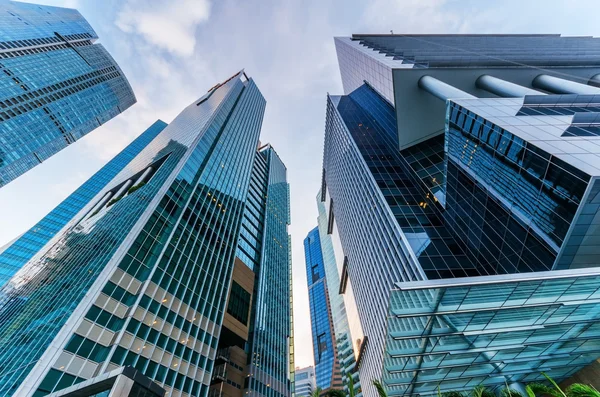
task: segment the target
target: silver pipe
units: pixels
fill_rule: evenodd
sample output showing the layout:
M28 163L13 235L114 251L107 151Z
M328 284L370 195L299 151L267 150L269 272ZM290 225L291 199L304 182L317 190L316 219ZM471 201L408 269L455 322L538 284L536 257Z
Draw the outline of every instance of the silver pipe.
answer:
M112 196L112 192L107 192L102 198L82 219L82 221L86 220L94 214L106 204Z
M501 97L514 97L519 98L528 95L544 95L546 94L508 81L488 75L481 75L476 81L476 86L481 89L485 90Z
M126 192L133 183L134 182L130 179L131 180L127 180L115 194L113 200L117 200L121 198Z
M455 87L443 82L431 76L426 75L421 77L418 83L419 87L424 90L438 98L444 101L451 99L475 99L478 98L461 90Z
M600 88L600 74L596 74L598 75L593 76L588 83L589 85Z
M139 185L139 184L143 183L152 170L152 167L148 167L142 174L135 182L133 185L134 187Z
M532 83L534 87L558 94L568 94L591 95L600 95L600 88L590 86L590 85L578 83L576 82L552 76L541 74L534 79Z

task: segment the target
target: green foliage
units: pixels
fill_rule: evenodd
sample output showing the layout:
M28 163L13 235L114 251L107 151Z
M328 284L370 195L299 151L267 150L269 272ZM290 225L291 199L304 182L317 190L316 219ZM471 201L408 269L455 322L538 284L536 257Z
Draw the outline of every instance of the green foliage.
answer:
M555 389L556 388L549 387L543 384L533 383L526 386L526 390L529 397L549 396L550 397L563 397L563 394Z
M346 397L346 393L342 390L338 389L329 389L326 394L327 397Z
M560 393L555 395L563 397L567 397L567 396L564 392L553 379L543 372L542 371L542 375L554 386L556 392Z
M484 386L478 386L473 389L471 393L471 397L496 397L494 393L489 390Z
M375 387L377 390L379 397L388 397L383 385L380 380L374 379L372 382Z
M146 183L147 182L143 182L139 184L128 189L127 195L128 194L130 194L143 187Z
M110 207L111 206L120 200L120 198L115 198L117 199L113 199L108 202L107 207Z
M353 379L352 375L349 373L347 373L348 387L349 391L348 396L351 397L355 397L355 393Z
M320 397L322 390L320 387L317 387L315 390L314 389L310 395L310 397Z
M501 390L501 397L525 397L523 394L515 390L508 387L505 388Z
M465 397L463 394L463 393L456 391L450 391L442 394L442 397Z
M566 395L569 397L600 397L600 393L598 390L591 386L575 383L577 384L573 384L566 389Z

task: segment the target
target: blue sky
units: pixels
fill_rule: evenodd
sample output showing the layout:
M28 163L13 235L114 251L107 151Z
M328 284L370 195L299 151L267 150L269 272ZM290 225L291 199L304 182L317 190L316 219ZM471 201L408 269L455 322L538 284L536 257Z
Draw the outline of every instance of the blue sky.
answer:
M309 230L316 226L315 196L320 186L326 93L339 94L342 90L333 41L333 36L347 36L353 33L471 33L555 33L600 36L600 2L593 0L308 0L301 1L269 0L170 0L40 0L35 3L77 8L88 20L100 36L100 40L121 66L133 87L139 102L127 111L0 190L0 246L27 230L158 118L169 122L185 107L215 84L242 68L254 79L268 101L261 141L272 143L288 167L291 189L295 319L296 363L300 366L312 365L312 346L302 242Z

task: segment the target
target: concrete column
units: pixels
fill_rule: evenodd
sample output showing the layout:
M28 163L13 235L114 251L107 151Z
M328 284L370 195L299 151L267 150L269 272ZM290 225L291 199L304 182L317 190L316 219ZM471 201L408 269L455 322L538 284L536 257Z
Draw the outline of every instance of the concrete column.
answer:
M123 375L118 375L116 380L111 389L108 397L128 397L133 387L135 382L131 379Z
M112 196L112 192L107 192L101 199L85 216L82 220L82 221L87 219L97 212L100 209L107 203Z
M135 182L132 186L136 186L140 184L141 183L143 183L152 170L152 167L148 167L142 174Z
M600 89L600 74L596 74L598 75L593 76L588 83L588 84L592 86L599 87Z
M116 200L120 199L132 185L133 183L134 182L130 179L131 180L127 180L115 194L113 199Z
M544 93L501 79L488 75L482 75L477 79L476 84L478 88L485 90L501 97L523 97L527 95L545 95Z
M438 98L444 101L451 99L473 99L478 98L461 90L455 87L443 82L431 76L425 75L419 80L418 84L420 88L424 90Z
M532 83L534 87L558 94L568 94L591 95L600 95L600 88L590 86L590 85L578 83L573 81L568 80L543 74L541 74L534 79Z

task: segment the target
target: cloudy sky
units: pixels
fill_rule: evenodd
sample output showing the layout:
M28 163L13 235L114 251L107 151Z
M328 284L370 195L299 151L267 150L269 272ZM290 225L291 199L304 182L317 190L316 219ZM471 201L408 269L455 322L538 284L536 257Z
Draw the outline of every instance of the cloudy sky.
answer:
M295 1L275 0L82 0L39 0L31 2L77 8L96 30L102 43L121 66L134 89L138 103L122 114L0 190L0 246L27 230L158 118L170 123L178 112L213 86L242 68L255 80L268 102L261 141L272 143L288 167L291 187L295 320L297 366L312 365L313 360L302 240L316 224L315 197L320 184L326 93L342 93L333 40L333 36L347 36L353 33L471 33L555 33L600 36L600 2L593 0L312 0Z

